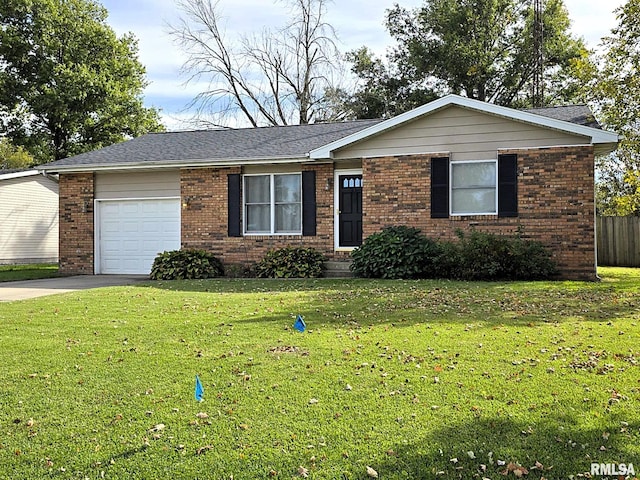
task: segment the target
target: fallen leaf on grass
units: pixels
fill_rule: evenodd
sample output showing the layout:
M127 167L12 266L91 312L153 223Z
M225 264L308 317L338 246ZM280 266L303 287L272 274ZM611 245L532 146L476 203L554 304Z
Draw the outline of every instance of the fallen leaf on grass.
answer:
M366 471L367 475L372 478L378 478L378 472L369 466L367 466Z
M367 467L367 475L368 475L372 478L378 478L378 472L377 472L372 468L368 466Z
M544 470L544 466L538 461L536 461L534 466L530 468L533 469Z
M165 425L161 423L160 423L149 429L149 432L157 432L161 431L165 429Z
M196 417L200 419L204 419L209 418L209 415L207 413L203 412L200 412L196 414Z
M512 462L509 462L506 469L501 472L500 473L505 476L506 476L511 472L513 472L514 476L520 479L523 475L527 475L529 473L527 469L523 467Z
M315 398L312 398L309 400L309 404L314 405L312 404L316 404L320 401L319 400Z
M308 475L308 470L304 467L303 466L299 466L297 471L298 475L299 475L304 478L307 478L309 474Z
M214 448L213 445L204 445L206 446L199 447L196 451L196 455L200 455L204 453L209 450L211 450Z

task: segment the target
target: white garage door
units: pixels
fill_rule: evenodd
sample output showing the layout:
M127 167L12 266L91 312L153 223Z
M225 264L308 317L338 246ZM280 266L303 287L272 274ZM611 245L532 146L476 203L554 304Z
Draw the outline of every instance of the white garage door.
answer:
M137 200L98 201L99 238L98 243L98 274L149 274L154 259L158 253L167 250L176 250L180 248L180 199L147 199Z

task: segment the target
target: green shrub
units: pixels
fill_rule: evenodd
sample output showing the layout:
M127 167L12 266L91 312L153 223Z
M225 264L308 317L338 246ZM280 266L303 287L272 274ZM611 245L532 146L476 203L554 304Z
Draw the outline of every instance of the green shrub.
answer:
M448 277L463 280L497 280L501 279L524 280L547 279L557 274L557 268L549 252L541 243L523 239L519 236L503 236L473 230L468 234L457 231L459 240L448 253L453 258L442 258L443 262L453 266Z
M509 271L509 278L520 280L538 280L547 279L557 275L558 271L557 266L553 260L550 253L540 242L528 240L524 240L519 237L514 238L509 247L509 256L510 262Z
M351 269L356 276L368 278L401 279L399 278L410 279L432 276L435 271L434 262L440 255L440 248L437 243L423 236L418 229L404 226L395 226L386 228L368 237L361 246L353 251L351 255L352 259Z
M260 278L312 278L319 277L323 272L325 259L324 255L312 248L296 247L286 247L281 249L269 251L261 261L256 264L255 269L256 276Z
M547 249L540 243L523 239L519 236L512 237L480 232L473 229L470 233L457 232L458 242L434 241L423 236L418 229L401 226L386 228L368 237L363 244L352 252L352 270L357 277L393 279L442 278L465 280L493 280L506 279L529 280L550 278L557 274L557 269Z
M508 250L509 238L472 230L467 236L461 231L457 232L459 240L457 244L458 255L457 257L458 267L454 273L454 278L466 280L494 280L500 278L506 278L505 263Z
M223 276L222 275L224 271L222 262L212 254L202 250L187 249L183 250L166 251L159 254L155 259L151 269L150 278L154 280L199 279Z

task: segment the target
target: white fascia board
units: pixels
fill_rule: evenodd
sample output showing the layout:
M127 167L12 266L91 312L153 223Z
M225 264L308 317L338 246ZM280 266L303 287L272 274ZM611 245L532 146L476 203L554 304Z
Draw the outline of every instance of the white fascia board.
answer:
M0 180L6 180L30 176L39 175L39 171L34 169L32 170L27 170L18 172L8 173L0 175Z
M449 106L457 106L474 110L483 113L491 114L534 125L553 129L590 138L592 144L608 143L618 143L618 135L615 133L551 118L536 114L513 109L456 95L448 95L434 101L379 123L348 136L311 151L309 155L313 159L331 158L335 150L396 127L407 122Z
M41 172L70 173L78 173L110 171L123 171L157 169L180 169L193 168L226 167L252 165L283 164L298 163L307 163L310 161L308 157L271 157L267 158L244 159L214 160L184 160L177 162L148 162L109 164L83 165L50 166L44 165L37 167Z

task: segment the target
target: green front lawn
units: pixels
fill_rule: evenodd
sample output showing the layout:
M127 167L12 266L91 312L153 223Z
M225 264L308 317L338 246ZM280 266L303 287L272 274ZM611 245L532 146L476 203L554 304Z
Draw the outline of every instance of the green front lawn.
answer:
M0 265L0 282L30 280L46 278L50 278L58 276L58 264L27 264L25 265Z
M632 463L640 471L640 269L601 269L602 283L558 282L478 283L435 281L310 280L306 281L231 280L166 282L72 293L0 305L0 478L225 479L285 478L368 479L367 466L378 472L380 479L493 478L565 479L589 472L591 463ZM202 404L194 400L194 378L198 373L206 390ZM297 313L304 315L309 330L302 334L292 328Z

